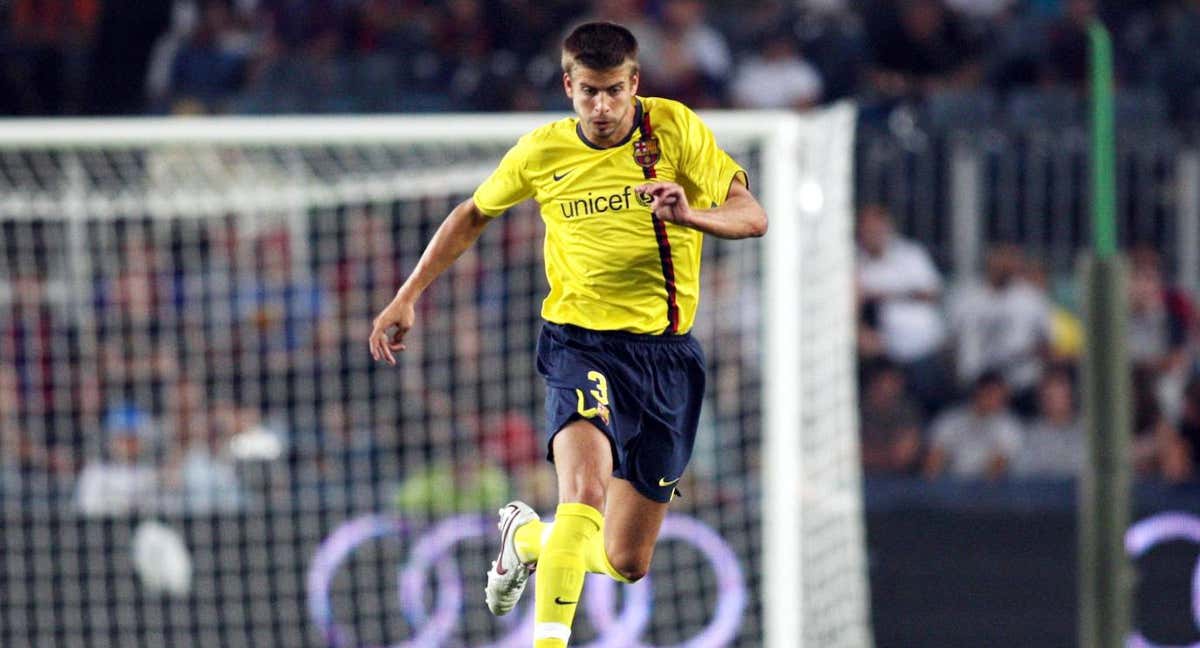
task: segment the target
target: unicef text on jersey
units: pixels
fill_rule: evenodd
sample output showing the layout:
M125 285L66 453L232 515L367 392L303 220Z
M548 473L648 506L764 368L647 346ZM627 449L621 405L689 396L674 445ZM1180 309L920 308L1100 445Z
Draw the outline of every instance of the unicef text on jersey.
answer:
M561 212L564 218L569 219L585 216L590 216L606 212L624 211L632 208L634 200L643 207L648 207L652 199L648 196L636 193L632 185L626 185L622 191L607 195L593 196L593 192L588 193L588 197L571 201L562 201L558 203Z

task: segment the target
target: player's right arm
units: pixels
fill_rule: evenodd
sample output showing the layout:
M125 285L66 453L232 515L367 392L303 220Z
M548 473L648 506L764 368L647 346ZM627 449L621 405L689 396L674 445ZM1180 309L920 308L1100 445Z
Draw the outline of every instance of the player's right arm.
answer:
M475 243L485 228L494 219L481 212L472 198L468 198L454 208L438 228L413 271L400 288L393 299L374 320L368 346L375 361L384 360L395 366L394 352L404 350L403 338L415 322L415 303L426 288L464 252Z
M415 303L426 288L478 239L481 233L492 220L510 207L532 196L533 191L525 171L535 137L531 134L523 137L506 154L494 172L478 187L473 196L455 207L440 226L422 255L415 269L400 288L392 301L374 321L368 345L375 361L384 360L393 365L397 364L393 353L405 349L403 338L415 322Z

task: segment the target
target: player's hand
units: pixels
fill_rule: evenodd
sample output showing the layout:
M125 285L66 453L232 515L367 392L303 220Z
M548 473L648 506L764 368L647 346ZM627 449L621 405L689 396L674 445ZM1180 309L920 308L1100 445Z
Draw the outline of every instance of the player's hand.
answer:
M403 342L403 337L413 326L415 319L415 310L413 304L407 301L394 299L374 320L373 327L369 340L369 346L373 359L377 361L385 360L394 367L396 363L394 352L403 351L406 347Z
M691 213L685 192L679 184L671 182L656 182L638 186L635 191L651 199L650 208L655 216L664 221L685 225L689 225Z

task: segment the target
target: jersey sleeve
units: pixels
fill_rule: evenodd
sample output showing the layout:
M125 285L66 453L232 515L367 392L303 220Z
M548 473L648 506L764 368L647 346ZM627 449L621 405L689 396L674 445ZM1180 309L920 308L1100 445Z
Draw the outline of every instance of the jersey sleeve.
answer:
M495 217L517 204L531 197L534 192L526 173L531 145L531 135L525 135L505 155L496 169L476 190L472 198L479 211L488 216Z
M732 182L737 179L749 188L749 182L747 172L723 150L719 147L711 130L691 109L683 108L681 112L681 139L682 147L679 164L681 174L697 189L700 196L716 205L722 204L727 197ZM703 208L709 205L696 205Z

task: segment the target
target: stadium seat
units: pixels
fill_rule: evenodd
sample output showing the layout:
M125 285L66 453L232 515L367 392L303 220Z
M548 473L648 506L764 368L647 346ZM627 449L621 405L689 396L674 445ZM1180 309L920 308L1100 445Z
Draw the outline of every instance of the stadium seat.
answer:
M1074 90L1063 88L1039 89L1019 90L1010 94L1006 107L1006 116L1008 121L1016 127L1033 127L1054 128L1079 124L1083 118L1083 107L1080 96Z
M1122 89L1115 95L1115 122L1122 127L1137 127L1160 126L1168 120L1169 108L1166 99L1159 90L1151 88L1138 88L1134 89Z
M987 90L969 90L959 91L955 90L932 94L927 99L923 111L930 127L935 130L957 130L965 128L976 128L981 124L987 124L994 120L997 110L997 101L994 94Z

